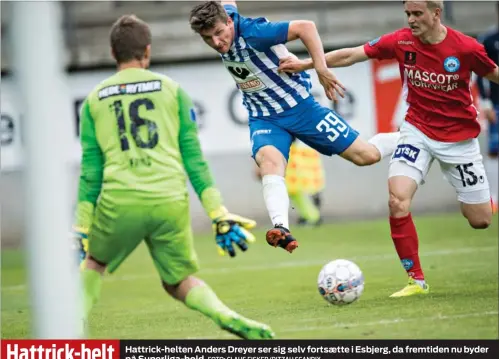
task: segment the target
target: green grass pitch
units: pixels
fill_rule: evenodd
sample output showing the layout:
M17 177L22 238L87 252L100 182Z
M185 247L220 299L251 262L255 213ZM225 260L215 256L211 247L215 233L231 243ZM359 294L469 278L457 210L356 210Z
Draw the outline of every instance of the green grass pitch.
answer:
M386 220L328 224L318 228L292 228L301 245L293 254L269 246L265 243L263 230L256 231L258 241L245 253L238 252L237 258L218 257L212 235L200 235L196 237L196 245L202 268L198 275L208 282L226 304L242 314L271 325L279 338L383 339L498 339L498 229L496 216L492 228L479 231L470 228L466 220L458 213L432 216L414 216L419 233L421 259L426 278L432 289L430 295L395 299L387 296L406 285L406 276L394 250ZM233 338L230 334L219 330L213 323L198 313L191 311L165 294L145 248L141 246L115 274L105 277L101 300L90 317L90 331L93 338L165 339L170 338ZM24 338L30 336L30 310L24 257L20 251L6 250L2 252L1 314L2 318L2 338ZM338 258L351 259L359 265L365 276L365 290L360 300L351 305L340 307L331 306L319 295L316 284L317 276L323 264Z

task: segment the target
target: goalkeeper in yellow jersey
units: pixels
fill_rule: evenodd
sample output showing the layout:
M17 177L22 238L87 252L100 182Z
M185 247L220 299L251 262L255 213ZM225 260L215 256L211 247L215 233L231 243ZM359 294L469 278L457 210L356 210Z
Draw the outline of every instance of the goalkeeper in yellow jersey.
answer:
M82 255L82 277L84 285L85 319L99 298L103 272L113 273L137 246L144 240L166 291L173 297L183 302L189 308L198 311L212 319L221 328L245 339L270 339L275 335L268 326L243 317L224 305L210 287L193 275L198 269L198 260L193 246L187 182L187 176L212 221L219 253L235 256L235 246L245 251L255 237L247 230L256 226L254 221L228 213L222 203L221 195L215 187L210 171L200 149L193 105L188 95L171 78L148 71L151 49L151 33L148 25L136 17L127 15L120 18L112 27L110 35L111 49L118 66L117 73L98 84L82 105L80 129L82 156L75 230Z

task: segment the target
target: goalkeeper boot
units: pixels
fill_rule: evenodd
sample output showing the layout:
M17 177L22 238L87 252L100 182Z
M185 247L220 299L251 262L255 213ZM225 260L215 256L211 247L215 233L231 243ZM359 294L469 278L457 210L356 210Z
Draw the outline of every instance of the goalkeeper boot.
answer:
M275 334L270 327L265 324L257 322L253 320L244 317L234 312L224 313L219 316L219 324L222 329L227 331L243 339L271 339L275 337Z
M416 295L423 294L425 295L429 293L430 287L426 283L422 285L418 284L413 278L409 278L408 285L401 290L392 294L390 297L394 298L397 297L403 297Z
M292 235L288 229L278 224L276 224L274 228L270 229L266 234L266 239L268 244L274 247L278 246L282 248L291 253L298 247L298 243Z

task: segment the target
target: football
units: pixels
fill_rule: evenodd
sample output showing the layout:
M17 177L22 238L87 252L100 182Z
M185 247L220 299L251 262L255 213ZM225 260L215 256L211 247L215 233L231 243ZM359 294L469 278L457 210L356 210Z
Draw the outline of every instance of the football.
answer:
M327 301L334 305L341 305L350 304L359 299L363 292L364 288L364 279L362 271L356 264L351 261L343 259L338 259L328 263L322 267L318 277L318 287L320 295Z

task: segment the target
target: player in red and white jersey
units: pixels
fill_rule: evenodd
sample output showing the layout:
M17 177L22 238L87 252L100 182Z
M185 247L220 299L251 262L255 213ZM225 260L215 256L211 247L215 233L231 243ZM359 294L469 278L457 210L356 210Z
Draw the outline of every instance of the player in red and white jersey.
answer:
M429 293L429 287L425 282L418 254L418 236L410 212L411 203L418 186L422 184L434 160L438 161L446 178L455 189L462 213L473 228L484 229L490 225L492 217L489 186L484 168L477 138L480 128L470 89L471 72L499 84L499 71L497 66L487 55L483 46L474 39L442 24L441 19L444 1L410 1L403 2L409 27L379 37L362 46L337 50L326 54L327 67L343 67L371 59L398 59L403 85L403 93L408 106L405 120L401 127L401 138L389 166L389 202L391 235L398 255L409 277L409 284L391 297L398 297ZM290 58L282 61L279 70L286 72L302 71L311 67L311 61Z

